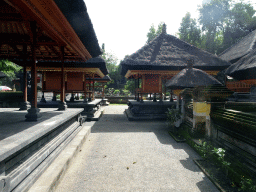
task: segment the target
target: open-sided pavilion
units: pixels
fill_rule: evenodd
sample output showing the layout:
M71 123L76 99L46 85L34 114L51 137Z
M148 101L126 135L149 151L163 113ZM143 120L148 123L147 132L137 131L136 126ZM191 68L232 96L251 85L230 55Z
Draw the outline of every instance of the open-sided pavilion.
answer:
M1 47L0 58L9 60L23 67L25 82L27 77L26 75L28 70L31 70L32 86L32 95L31 108L26 116L26 120L31 121L37 120L41 116L37 107L37 70L46 71L49 66L58 71L58 81L54 81L54 85L58 86L61 96L61 102L59 106L59 110L65 110L65 78L67 69L65 69L65 62L78 62L82 63L93 57L99 56L101 52L94 30L85 5L82 0L76 0L72 1L64 0L47 0L25 1L5 0L0 2L1 8L1 17L0 21L2 26L0 31L1 35ZM27 88L25 85L24 92L24 105L23 109L27 109ZM103 77L105 75L99 74Z
M166 27L165 23L161 34L133 54L128 57L121 63L122 69L121 73L128 79L135 79L135 86L137 87L135 92L136 98L135 98L138 102L129 100L129 110L127 110L128 119L150 119L154 118L159 119L165 119L167 108L171 108L171 102L163 101L162 96L163 90L165 90L165 82L170 79L186 67L189 60L194 62L193 66L198 69L200 69L210 75L215 76L221 71L230 66L230 63L221 59L215 55L202 50L175 37L166 33ZM157 101L155 98L156 94L159 94L161 102L143 101L143 94L155 94L153 101ZM173 93L176 93L174 94L178 95L178 91Z
M135 83L137 88L136 90L137 98L141 95L146 94L159 94L162 98L163 88L166 81L179 73L182 69L186 68L188 60L194 60L194 68L200 69L204 71L210 75L216 76L219 72L225 69L230 66L230 63L221 59L215 55L202 50L179 39L173 36L166 33L166 25L164 24L163 28L162 33L150 42L134 53L128 57L121 63L122 69L121 73L128 79L137 79L137 83ZM141 83L138 83L140 79Z

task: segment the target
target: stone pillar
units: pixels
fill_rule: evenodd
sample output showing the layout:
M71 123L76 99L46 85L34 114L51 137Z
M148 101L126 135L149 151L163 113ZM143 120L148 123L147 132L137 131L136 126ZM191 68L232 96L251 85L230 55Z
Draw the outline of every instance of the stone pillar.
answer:
M61 89L60 100L61 100L58 106L58 110L61 111L62 111L66 110L67 106L65 100L65 80L64 65L64 46L62 46L60 47L61 53L61 63L62 61L61 70Z
M37 121L40 117L41 119L42 114L38 113L40 112L40 109L37 108L37 78L36 53L36 49L35 51L36 45L36 37L37 33L36 28L36 22L32 21L34 22L30 22L30 25L33 37L33 41L31 45L32 58L31 73L31 84L32 96L31 107L28 111L28 114L25 115L26 121Z

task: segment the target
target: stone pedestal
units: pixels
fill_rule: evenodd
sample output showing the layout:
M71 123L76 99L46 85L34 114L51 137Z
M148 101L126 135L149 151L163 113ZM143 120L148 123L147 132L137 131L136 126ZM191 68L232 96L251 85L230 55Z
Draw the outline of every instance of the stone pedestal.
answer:
M128 118L128 120L166 120L166 113L168 110L168 108L171 108L176 106L176 104L175 102L163 101L155 102L146 100L141 102L133 101L134 100L129 100L128 104L129 108L125 111Z
M193 124L192 133L196 134L198 133L204 136L210 137L211 136L210 123L210 114L211 104L209 104L205 102L194 102L193 105Z
M36 108L31 108L28 110L28 114L25 115L26 121L36 121L42 117L42 114L40 113L40 109Z
M52 99L52 101L57 101L56 95L54 95Z
M109 104L108 99L103 98L101 102L101 105L104 106L108 106Z
M31 106L29 102L27 101L25 102L20 103L20 109L18 110L29 110L27 109L31 108Z
M70 100L70 102L74 102L75 98L74 99L74 94L72 94Z
M40 101L42 103L46 103L46 100L43 94L42 97Z
M61 111L65 111L67 108L66 102L64 102L60 101L58 106L58 110Z

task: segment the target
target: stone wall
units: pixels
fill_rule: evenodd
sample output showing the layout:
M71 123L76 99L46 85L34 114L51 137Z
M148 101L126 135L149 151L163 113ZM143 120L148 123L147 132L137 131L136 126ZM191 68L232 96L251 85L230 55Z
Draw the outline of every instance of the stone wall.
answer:
M109 100L107 101L111 104L127 104L128 102L128 100L132 100L135 98L133 97L119 97L109 96L104 97Z

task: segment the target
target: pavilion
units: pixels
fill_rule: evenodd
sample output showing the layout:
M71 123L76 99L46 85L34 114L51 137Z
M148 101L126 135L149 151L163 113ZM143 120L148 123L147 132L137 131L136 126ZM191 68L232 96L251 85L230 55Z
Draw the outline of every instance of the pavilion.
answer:
M255 60L256 42L256 30L254 30L238 42L227 49L218 56L224 60L231 62L232 64L225 72L226 75L233 77L233 78L238 81L226 82L226 87L233 91L238 92L250 92L251 87L256 85L256 80L255 71L256 73L255 63L254 58Z
M75 61L64 61L65 83L65 93L72 93L72 97L76 93L84 93L85 97L89 93L89 101L94 100L94 85L95 79L101 79L105 77L108 73L105 61L101 56L89 59L87 62ZM44 61L38 63L38 69L42 74L42 81L43 79L42 88L42 92L54 92L54 96L56 93L60 93L61 88L61 84L56 84L61 78L61 72L60 61ZM92 81L87 81L89 77Z
M194 60L194 67L203 71L210 75L215 76L221 71L230 66L230 63L221 59L215 55L202 50L175 37L166 33L166 26L164 23L162 33L150 42L124 60L121 64L122 68L121 73L123 75L128 79L134 79L136 88L135 93L136 100L141 102L129 101L129 111L130 119L136 118L133 116L140 116L142 112L145 118L155 118L151 115L157 113L156 118L163 119L168 108L171 102L164 102L161 95L165 92L165 82L179 73L182 69L186 68L188 60ZM142 96L145 94L154 94L154 101L144 102ZM156 94L159 94L160 101L158 106L156 98ZM181 91L173 92L177 95ZM145 109L141 109L145 107ZM149 105L151 106L144 106Z
M164 24L163 28L162 33L150 42L134 53L130 56L125 59L121 64L122 68L121 74L125 76L128 79L137 79L136 88L137 86L136 93L138 96L144 94L159 94L161 99L163 91L163 86L166 81L179 73L182 69L186 68L188 60L194 60L194 68L200 69L206 72L207 74L215 76L221 71L225 69L230 66L230 63L221 59L215 55L202 50L179 39L173 36L166 33L166 25Z
M54 84L60 88L61 98L61 102L59 106L59 110L65 110L66 106L65 100L65 62L85 62L91 58L99 56L102 53L84 2L81 0L67 1L69 0L56 0L28 1L22 0L18 1L12 0L5 0L0 2L1 8L1 17L0 21L2 27L0 31L1 37L1 45L0 58L9 60L23 67L25 83L27 78L27 70L31 70L32 86L32 97L31 108L26 116L26 120L31 121L36 121L41 115L37 106L37 85L36 81L38 68L43 71L50 66L58 70L59 72L58 80ZM28 109L27 94L27 87L25 84L24 93L24 104L21 109ZM104 74L100 74L103 78Z

